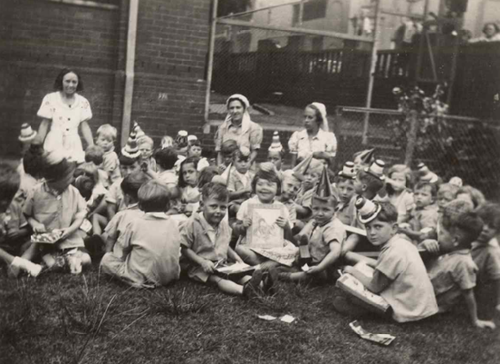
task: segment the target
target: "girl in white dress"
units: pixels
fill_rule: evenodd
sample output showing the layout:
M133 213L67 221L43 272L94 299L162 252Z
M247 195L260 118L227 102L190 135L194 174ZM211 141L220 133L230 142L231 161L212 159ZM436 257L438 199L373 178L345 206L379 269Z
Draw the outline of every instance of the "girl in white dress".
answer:
M79 164L84 162L84 152L79 134L79 127L81 127L82 135L88 145L93 145L92 133L87 121L93 117L88 100L76 92L84 89L80 76L75 72L69 69L63 69L59 74L55 80L54 87L57 91L47 94L44 98L37 114L42 120L38 133L43 142L45 151L63 150L64 154L68 161L72 161Z

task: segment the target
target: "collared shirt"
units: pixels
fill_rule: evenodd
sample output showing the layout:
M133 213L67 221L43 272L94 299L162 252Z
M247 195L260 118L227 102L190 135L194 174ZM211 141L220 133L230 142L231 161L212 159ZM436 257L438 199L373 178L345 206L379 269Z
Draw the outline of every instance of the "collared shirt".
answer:
M50 189L46 182L36 185L30 192L24 206L24 214L45 225L46 229L49 231L56 229L61 229L70 227L74 220L76 215L86 213L86 202L75 187L71 185L60 194ZM59 249L65 249L84 246L82 234L84 233L78 230L66 239L57 244Z
M144 212L139 209L137 203L129 205L125 210L119 212L113 217L105 228L104 232L112 241L116 242L119 237L123 234L126 228L131 222L140 217L144 215ZM117 256L121 256L123 252L114 249L120 249L116 244L113 251Z
M113 147L112 149L104 153L103 156L102 170L107 173L108 177L108 184L110 185L112 184L121 178L121 172L119 166L119 159Z
M375 270L381 273L388 278L391 282L380 294L390 305L393 311L393 319L398 322L406 322L419 320L430 316L438 312L438 307L431 282L427 274L426 269L416 247L406 240L395 234L382 248L376 263Z
M335 134L331 132L326 132L321 129L319 129L317 134L311 138L305 129L303 130L294 132L288 142L290 153L294 153L298 154L298 158L303 158L311 153L318 152L324 152L329 153L333 158L336 154L337 148L337 140Z
M343 224L337 217L333 217L331 221L322 226L317 225L312 232L309 244L309 249L313 263L318 264L330 253L330 243L337 243L341 247L347 236L347 234Z
M239 147L246 146L252 151L260 149L263 137L263 131L261 126L251 121L249 117L243 117L241 125L235 125L229 120L222 123L219 127L215 137L215 150L219 152L223 143L228 140L235 140Z
M500 248L497 239L493 238L487 243L472 243L471 255L475 264L477 265L478 269L477 277L478 281L482 283L489 282L500 279Z
M231 230L226 219L222 220L217 227L211 226L206 220L203 213L197 213L195 212L183 226L181 229L181 246L183 246L190 249L199 256L210 261L215 262L223 260L227 260L227 256L229 248L229 244L231 237Z
M429 268L428 273L432 283L437 300L440 312L446 312L459 301L463 290L468 290L476 287L476 276L478 269L472 258L469 250L463 249L446 254L433 261Z

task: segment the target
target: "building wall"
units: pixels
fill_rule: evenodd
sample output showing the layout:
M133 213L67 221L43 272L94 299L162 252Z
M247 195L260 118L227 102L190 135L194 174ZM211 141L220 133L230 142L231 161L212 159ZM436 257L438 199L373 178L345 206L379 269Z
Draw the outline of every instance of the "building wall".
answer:
M80 72L85 88L82 93L90 102L94 116L90 123L94 132L102 123L111 123L120 130L122 117L128 10L128 0L105 1L118 6L110 9L68 4L47 0L0 0L0 124L2 128L0 135L0 155L16 154L19 150L17 139L21 123L28 122L38 129L39 121L36 114L44 95L52 91L53 82L60 69L67 67L75 68ZM134 90L132 110L132 118L140 122L143 129L157 140L167 133L175 135L179 128L200 133L203 122L205 83L205 63L208 46L210 0L141 0L139 9Z

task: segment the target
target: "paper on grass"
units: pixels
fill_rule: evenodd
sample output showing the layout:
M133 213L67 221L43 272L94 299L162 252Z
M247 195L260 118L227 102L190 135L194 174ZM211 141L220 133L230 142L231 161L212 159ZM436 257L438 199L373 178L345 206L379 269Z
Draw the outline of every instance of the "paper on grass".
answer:
M349 325L354 332L364 339L370 341L383 345L387 346L390 345L395 338L394 336L387 334L373 334L368 332L362 328L358 321L354 321L349 324Z
M277 319L278 318L270 315L257 315L258 318L264 320L268 321L272 321Z
M301 269L302 269L302 271L306 272L310 270L310 266L309 268L308 264L304 264Z
M293 316L289 315L285 315L281 317L280 320L286 323L291 323L296 320L295 319Z

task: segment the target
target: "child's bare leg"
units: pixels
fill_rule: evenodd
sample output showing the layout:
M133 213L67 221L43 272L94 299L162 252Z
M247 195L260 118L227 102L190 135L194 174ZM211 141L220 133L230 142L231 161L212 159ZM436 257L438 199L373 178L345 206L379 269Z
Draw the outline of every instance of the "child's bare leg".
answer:
M93 234L96 235L101 235L102 233L102 228L108 223L107 218L99 214L95 213L92 217L92 224Z
M38 244L31 244L26 250L21 257L30 261L31 261L37 257L39 249L38 248Z
M24 270L32 276L36 277L43 268L39 265L33 263L25 259L18 257L12 255L0 248L0 258L7 264L9 268L8 275L14 278L18 276L20 270Z
M242 295L243 293L243 285L241 285L229 280L221 278L215 275L211 275L208 279L210 283L211 282L217 284L218 288L223 292L232 295Z
M245 263L252 265L257 265L261 263L262 259L256 253L242 245L238 245L235 250L238 255L242 258Z

